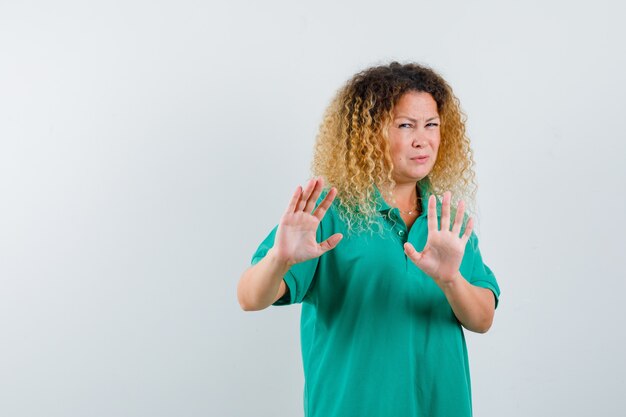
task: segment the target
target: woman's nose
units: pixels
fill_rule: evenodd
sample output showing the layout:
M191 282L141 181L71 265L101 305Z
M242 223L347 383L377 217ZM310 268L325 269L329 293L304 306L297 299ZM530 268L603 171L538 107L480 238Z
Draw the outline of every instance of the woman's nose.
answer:
M423 147L425 144L425 140L422 138L421 138L417 133L413 139L412 144L413 147L418 148Z

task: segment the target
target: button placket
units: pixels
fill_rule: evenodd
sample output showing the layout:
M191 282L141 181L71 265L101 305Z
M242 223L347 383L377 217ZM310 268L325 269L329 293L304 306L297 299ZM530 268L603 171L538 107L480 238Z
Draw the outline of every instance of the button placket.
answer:
M388 216L392 224L391 228L396 234L402 242L406 242L408 236L403 219L401 217L397 208L392 208L389 213Z

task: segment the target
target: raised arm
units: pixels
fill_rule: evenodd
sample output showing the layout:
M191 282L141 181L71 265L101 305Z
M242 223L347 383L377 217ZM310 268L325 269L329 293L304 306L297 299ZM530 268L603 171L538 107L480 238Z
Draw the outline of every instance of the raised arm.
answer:
M262 260L247 269L242 275L238 284L237 295L240 306L246 311L253 311L265 309L285 294L287 288L283 278L292 265L320 256L337 245L343 236L338 232L319 244L316 239L316 232L320 222L326 213L337 193L335 187L331 189L316 209L315 204L323 189L323 178L314 178L309 181L303 190L299 185L294 193L286 210L280 220L276 234L274 245Z
M419 252L408 242L404 245L406 255L423 271L432 278L443 291L456 317L466 329L484 334L491 326L495 311L495 300L492 292L488 289L472 285L460 274L459 270L463 257L465 248L472 231L473 219L468 220L464 233L460 235L461 227L463 222L464 202L459 202L456 217L451 228L450 219L451 193L445 192L443 198L440 230L437 223L436 200L434 196L430 196L428 208L428 235L427 242L423 250Z

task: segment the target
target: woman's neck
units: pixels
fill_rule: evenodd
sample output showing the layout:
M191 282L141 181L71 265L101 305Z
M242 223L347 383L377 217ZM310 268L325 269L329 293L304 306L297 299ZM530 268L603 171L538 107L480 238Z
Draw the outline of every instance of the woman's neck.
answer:
M393 189L392 194L395 199L395 206L402 210L406 211L415 209L418 204L417 195L417 183L404 183L402 184L396 184L395 188Z

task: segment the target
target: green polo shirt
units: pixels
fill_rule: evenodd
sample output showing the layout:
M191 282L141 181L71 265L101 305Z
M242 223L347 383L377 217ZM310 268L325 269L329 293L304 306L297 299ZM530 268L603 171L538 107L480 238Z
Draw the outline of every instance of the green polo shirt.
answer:
M336 248L317 258L293 266L284 278L289 290L289 297L278 300L277 305L301 303L301 343L305 380L304 401L305 417L409 417L463 417L472 415L469 366L464 332L441 289L404 254L403 244L408 241L420 252L427 241L427 194L423 193L423 212L408 231L397 208L390 208L377 192L378 211L382 219L383 233L372 235L368 233L348 234L345 223L339 217L335 201L321 222L317 232L319 242L339 231L345 236ZM495 276L482 260L476 235L472 234L468 242L460 269L461 275L474 285L490 289L494 294L496 306L500 292ZM252 265L262 259L273 245L276 227L253 254Z

